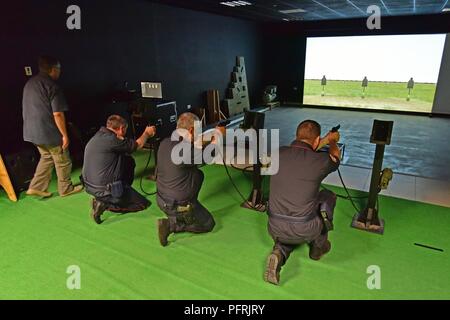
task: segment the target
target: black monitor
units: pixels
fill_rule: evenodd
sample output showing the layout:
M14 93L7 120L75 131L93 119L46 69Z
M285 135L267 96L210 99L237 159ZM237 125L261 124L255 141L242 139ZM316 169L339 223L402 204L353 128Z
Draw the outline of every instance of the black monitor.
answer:
M375 144L388 145L391 143L391 138L393 126L393 121L388 121L374 120L371 137L370 138L370 142Z
M152 125L156 126L157 131L156 136L157 139L161 140L172 135L173 132L176 128L178 115L177 110L177 106L175 101L168 101L158 100L147 98L142 98L141 102L143 119L144 118L148 125Z

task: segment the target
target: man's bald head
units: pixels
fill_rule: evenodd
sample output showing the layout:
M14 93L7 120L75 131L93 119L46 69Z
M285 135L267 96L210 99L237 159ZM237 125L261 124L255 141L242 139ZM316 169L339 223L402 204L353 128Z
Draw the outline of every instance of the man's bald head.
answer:
M320 124L313 120L305 120L299 124L296 134L296 139L299 141L307 141L311 143L313 143L316 138L320 136L321 132L321 128Z
M188 112L187 112L180 115L177 124L177 129L182 129L189 130L193 128L196 121L199 121L199 119L195 114Z

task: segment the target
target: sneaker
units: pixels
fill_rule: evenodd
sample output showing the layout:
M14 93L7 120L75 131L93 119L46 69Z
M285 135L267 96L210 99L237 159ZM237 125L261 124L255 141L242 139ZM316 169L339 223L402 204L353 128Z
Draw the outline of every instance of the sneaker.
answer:
M268 256L267 260L266 269L264 276L265 281L273 284L278 285L280 280L280 273L282 262L282 255L280 251L279 250L275 250Z
M313 245L311 246L309 255L312 260L316 260L316 261L320 260L323 256L331 250L331 245L330 241L327 240L323 246L322 248L317 247Z
M80 192L83 191L84 187L81 185L77 185L79 186L74 186L74 188L69 192L65 194L59 195L62 197L66 197Z
M32 189L28 189L26 192L27 195L33 196L37 196L45 198L48 198L52 196L52 193L43 191L36 190Z
M168 219L159 219L157 222L159 238L160 244L163 246L167 246L168 244L168 237L170 234L170 223Z
M93 199L92 202L92 207L91 216L94 221L98 224L100 224L102 223L101 216L106 209L106 207L104 203L96 200L97 199Z

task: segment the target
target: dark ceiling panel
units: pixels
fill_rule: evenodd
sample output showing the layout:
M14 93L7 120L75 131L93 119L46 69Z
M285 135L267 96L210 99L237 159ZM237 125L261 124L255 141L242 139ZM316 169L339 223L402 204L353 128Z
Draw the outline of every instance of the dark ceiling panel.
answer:
M150 1L172 5L197 10L204 11L247 19L262 21L302 20L306 21L327 20L368 17L367 8L372 5L377 5L380 9L383 16L434 14L442 13L444 8L450 9L450 0L244 0L252 4L247 6L229 7L219 3L227 1L225 0L148 0ZM279 11L292 10L294 9L301 9L305 12L283 13Z

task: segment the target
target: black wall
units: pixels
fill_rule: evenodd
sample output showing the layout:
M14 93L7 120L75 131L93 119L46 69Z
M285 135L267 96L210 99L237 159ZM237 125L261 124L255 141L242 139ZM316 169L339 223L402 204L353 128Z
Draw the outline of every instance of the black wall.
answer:
M2 5L0 24L0 40L3 71L0 76L0 111L6 124L5 133L0 139L0 152L4 153L20 148L22 144L22 127L21 104L23 86L27 79L24 74L24 66L32 66L34 75L38 72L37 57L43 53L59 57L62 63L62 76L60 80L71 109L68 116L80 129L85 131L104 122L104 111L108 103L108 95L114 88L121 87L124 81L128 81L131 88L139 89L140 81L159 81L163 83L163 98L176 100L180 111L184 111L189 103L192 107L205 106L206 102L205 91L209 89L220 89L222 100L237 56L245 56L250 96L253 105L259 103L263 88L262 77L262 37L261 26L253 22L157 4L145 0L77 1L56 0L20 1L7 5ZM66 28L66 21L69 16L66 12L67 6L74 4L81 6L82 30L71 31Z
M382 17L382 30L368 31L365 19L355 19L309 22L269 23L263 25L254 22L157 4L146 0L79 0L73 1L61 0L19 1L1 5L0 34L2 69L0 76L0 111L4 133L0 139L0 152L4 153L20 149L23 145L21 108L22 88L27 79L24 74L24 66L32 66L35 75L37 71L36 59L42 52L61 58L63 73L60 82L66 94L71 110L68 116L83 132L103 124L108 108L108 94L128 80L129 87L139 89L140 81L162 81L164 98L176 100L180 111L184 111L189 103L194 107L206 106L205 91L209 89L219 89L223 100L236 56L241 55L246 58L250 97L253 107L259 103L264 85L277 84L282 100L288 102L301 102L303 92L306 40L307 36L321 36L424 33L450 33L450 14L401 17ZM81 7L82 30L70 31L66 28L66 8L73 3Z
M450 14L440 14L438 15L431 15L388 17L381 17L381 30L369 30L366 25L366 19L346 19L323 21L279 23L268 23L264 25L265 61L265 68L264 79L266 83L272 82L278 85L282 101L288 102L302 103L303 95L306 47L307 37L330 36L380 35L409 34L419 34L450 33Z

